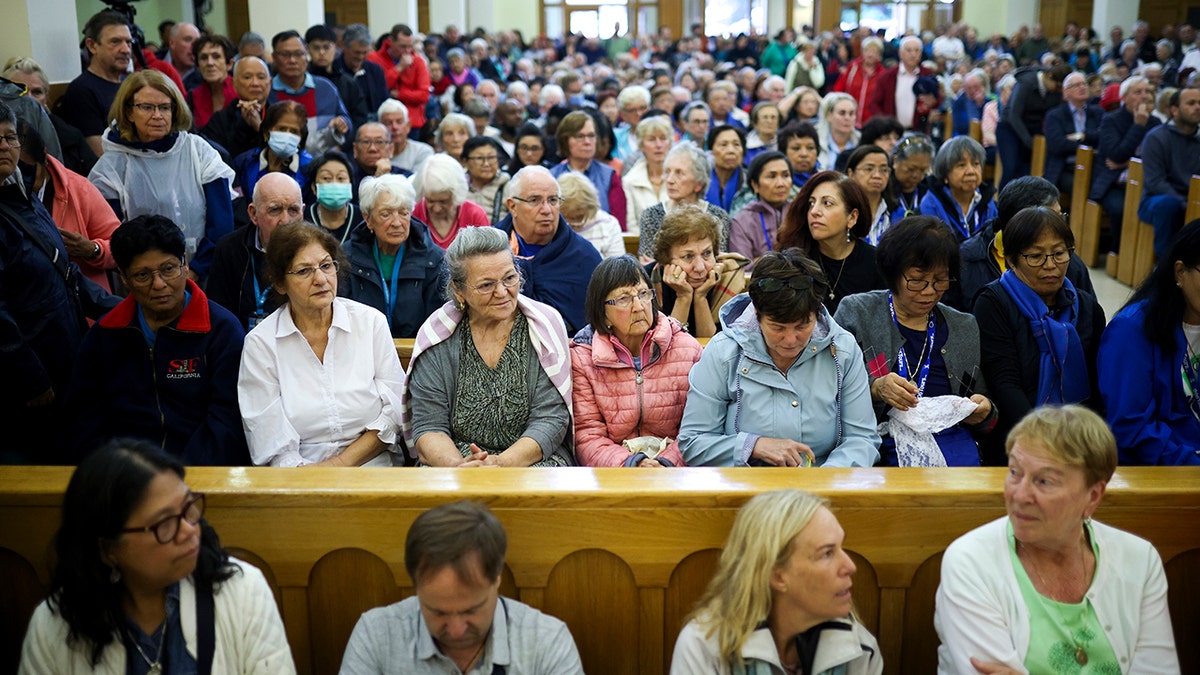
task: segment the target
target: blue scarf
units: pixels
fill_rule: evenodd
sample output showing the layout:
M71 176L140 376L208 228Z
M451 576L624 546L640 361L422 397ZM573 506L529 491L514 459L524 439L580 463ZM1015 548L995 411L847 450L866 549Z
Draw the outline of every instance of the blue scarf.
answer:
M1011 269L1001 275L1000 283L1017 305L1018 309L1029 323L1041 354L1036 405L1077 403L1087 399L1090 393L1089 375L1080 339L1075 325L1079 312L1077 292L1070 280L1065 277L1063 288L1070 302L1068 306L1055 309L1048 307L1038 294L1018 278Z
M704 200L708 203L719 206L727 212L731 210L733 200L740 186L741 178L741 169L739 166L730 177L722 192L715 169L712 170L710 184Z

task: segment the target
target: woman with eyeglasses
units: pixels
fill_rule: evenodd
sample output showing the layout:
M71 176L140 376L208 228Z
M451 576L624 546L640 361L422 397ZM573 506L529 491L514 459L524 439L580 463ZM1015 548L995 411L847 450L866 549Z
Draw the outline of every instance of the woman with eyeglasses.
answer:
M488 214L491 224L499 223L508 214L504 197L504 187L510 179L510 174L500 169L500 163L505 154L499 143L495 139L484 136L475 136L468 140L463 148L463 154L466 160L468 185L467 199L479 206Z
M570 347L574 390L576 454L581 465L653 468L683 466L677 440L688 387L688 374L701 354L701 345L683 329L682 324L660 312L647 274L635 258L625 255L603 261L595 270L588 286L584 309L589 324L575 335Z
M247 335L238 380L238 399L252 460L255 464L288 467L315 465L330 466L391 466L399 422L400 398L403 374L386 317L380 311L338 295L339 269L347 265L338 242L327 232L302 221L281 225L272 233L265 256L267 278L274 292L285 299L281 306ZM397 223L388 222L389 229L399 230Z
M348 248L349 280L342 288L342 295L383 312L393 338L413 338L422 324L441 304L443 250L433 243L427 225L412 216L416 194L407 178L395 174L376 178L368 177L360 184L359 195L366 224L352 233Z
M518 467L575 465L571 433L572 395L567 339L562 316L553 308L521 294L522 278L507 237L499 228L485 227L462 230L446 253L445 262L448 273L445 295L447 302L428 319L418 333L406 377L402 415L404 442L411 459L423 465L450 467L513 466Z
M981 460L975 437L989 433L998 420L996 410L988 398L984 379L980 371L979 331L974 317L939 303L958 275L960 258L957 243L941 222L929 217L916 216L902 220L881 237L877 261L889 288L847 296L839 305L834 320L855 336L865 359L877 421L883 425L902 424L891 420L890 411L909 411L922 399L951 396L969 399L973 406L954 400L954 405L973 409L958 422L935 431L923 430L919 440L905 430L884 435L881 450L885 466L980 466ZM949 399L937 401L934 405L950 404Z
M892 226L892 214L896 206L888 189L891 167L887 152L883 148L868 144L859 146L850 152L845 171L863 190L870 206L870 229L865 239L867 243L877 246L881 236Z
M821 303L830 288L819 266L796 248L769 252L759 259L749 281L749 292L731 299L721 311L722 331L709 342L693 370L679 436L681 454L688 466L699 466L870 467L878 461L880 442L862 353L851 334L838 325Z
M510 176L526 166L535 165L551 168L546 160L547 152L546 142L540 127L531 122L527 122L521 126L516 135L513 155L505 169Z
M440 153L432 156L424 162L412 180L418 201L413 211L413 217L428 225L432 240L440 248L447 249L462 229L470 227L485 227L491 225L487 212L477 204L468 200L469 188L465 172L455 159L447 155Z
M306 167L312 160L311 154L302 149L307 141L307 114L303 104L288 100L275 103L266 108L260 130L260 145L234 158L234 165L238 182L248 202L252 197L257 180L264 174L270 172L280 172L292 177L303 189L307 181Z
M1065 275L1076 240L1063 216L1046 207L1029 207L1018 212L1004 228L1003 239L1007 271L980 292L973 306L981 337L981 367L999 411L998 433L1004 435L1032 409L1049 404L1084 403L1098 409L1101 404L1097 382L1097 353L1106 321L1103 310L1093 295L1073 284Z
M895 221L911 216L919 214L921 200L932 187L929 177L935 151L931 140L923 135L911 135L902 139L893 147L891 159L892 170L889 188L897 202L893 217Z
M54 541L56 563L52 573L48 598L37 607L26 631L19 673L151 673L214 672L269 675L296 672L283 625L270 587L258 568L232 557L222 548L215 530L204 520L205 496L192 491L184 481L184 465L149 442L118 439L86 457L73 472L63 499L62 519Z
M575 111L566 115L559 124L555 135L558 153L566 159L549 169L555 178L569 171L577 171L587 176L597 188L601 203L601 209L617 218L622 230L626 229L625 219L627 214L625 195L620 175L610 167L597 160L597 130L595 122L591 115L582 111Z

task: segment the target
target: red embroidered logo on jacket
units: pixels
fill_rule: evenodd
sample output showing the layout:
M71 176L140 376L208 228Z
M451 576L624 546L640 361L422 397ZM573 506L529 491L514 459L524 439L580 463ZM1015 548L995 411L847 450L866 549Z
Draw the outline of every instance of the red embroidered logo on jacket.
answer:
M194 357L183 359L175 359L168 361L166 379L194 379L202 377L200 371L201 357Z

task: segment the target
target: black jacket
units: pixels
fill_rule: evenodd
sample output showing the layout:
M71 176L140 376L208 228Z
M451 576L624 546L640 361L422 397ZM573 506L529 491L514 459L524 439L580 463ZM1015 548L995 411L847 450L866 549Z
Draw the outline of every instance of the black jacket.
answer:
M443 266L444 252L432 242L427 225L413 217L398 273L397 297L388 320L393 338L413 338L426 319L444 303L445 276ZM375 262L374 251L376 236L367 226L356 228L351 234L348 248L349 274L344 275L339 286L339 295L370 306L387 315L384 287L390 280L384 280Z
M215 248L206 288L208 298L233 313L240 322L244 331L250 330L249 319L257 310L253 270L257 274L260 295L266 290L263 304L263 318L279 306L278 294L268 291L269 286L266 279L265 254L256 247L257 226L250 225L241 227L220 239Z
M943 303L961 311L971 312L980 293L986 286L1000 277L1001 273L998 265L991 254L990 247L995 235L995 221L989 221L982 230L967 240L960 246L961 262L959 283L944 296ZM1087 267L1079 256L1073 253L1068 265L1067 276L1077 289L1083 290L1094 296L1095 292Z
M1123 105L1117 109L1103 116L1100 127L1098 145L1093 163L1093 176L1089 199L1099 202L1116 182L1124 169L1107 169L1104 160L1109 159L1118 164L1124 164L1136 155L1147 132L1161 123L1159 119L1150 114L1146 125L1135 125L1133 113Z

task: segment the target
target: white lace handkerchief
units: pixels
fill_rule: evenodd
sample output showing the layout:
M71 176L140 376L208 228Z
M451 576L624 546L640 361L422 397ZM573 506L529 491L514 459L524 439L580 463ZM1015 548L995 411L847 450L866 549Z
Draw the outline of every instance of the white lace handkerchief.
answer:
M933 435L959 423L975 411L979 405L964 397L947 395L919 399L917 405L904 412L892 407L889 413L889 428L896 447L898 467L947 467L945 459Z

